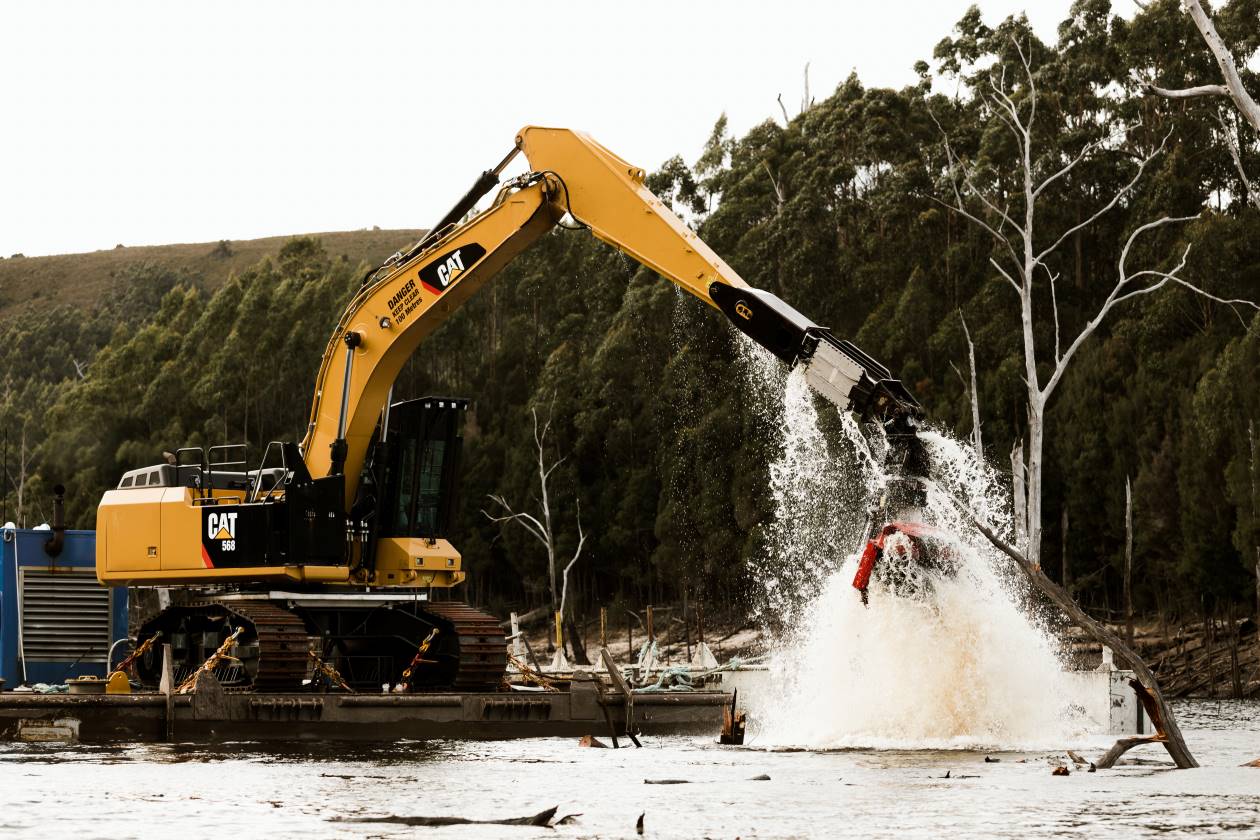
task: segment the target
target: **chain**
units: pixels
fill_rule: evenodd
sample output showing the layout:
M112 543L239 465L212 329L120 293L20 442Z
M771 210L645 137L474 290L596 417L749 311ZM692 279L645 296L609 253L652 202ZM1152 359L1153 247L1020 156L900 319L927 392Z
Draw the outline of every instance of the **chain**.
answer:
M427 663L432 664L436 660L428 660L424 658L433 640L438 633L436 626L420 644L417 652L411 662L403 672L399 684L399 690L406 692L409 688L409 681L414 671L420 664Z
M538 685L549 691L558 691L553 682L541 673L535 670L527 664L513 655L509 653L508 658L509 663L514 666L525 680L531 684Z
M238 627L225 640L216 651L177 688L175 693L180 694L186 693L194 686L197 676L204 671L211 671L221 660L226 659L239 662L238 658L229 656L226 652L235 644L237 639L243 631L244 627Z
M125 672L132 668L137 660L148 652L152 647L163 635L162 631L159 631L146 640L129 655L122 660L112 673Z
M317 671L323 674L333 684L341 688L350 693L356 693L333 666L326 663L321 658L314 650L310 650L308 653Z

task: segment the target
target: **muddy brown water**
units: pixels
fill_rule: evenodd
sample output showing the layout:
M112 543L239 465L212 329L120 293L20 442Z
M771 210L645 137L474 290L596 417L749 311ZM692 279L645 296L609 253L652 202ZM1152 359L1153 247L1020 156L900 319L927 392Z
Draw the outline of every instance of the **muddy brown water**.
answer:
M718 746L707 738L648 738L642 750L583 749L572 738L490 743L444 741L402 743L376 747L296 744L282 747L252 745L0 746L0 836L192 838L408 836L421 831L452 837L636 837L635 820L644 813L644 836L653 837L1159 837L1190 835L1260 837L1260 770L1238 766L1260 756L1260 703L1184 701L1176 707L1191 747L1204 768L1173 772L1160 748L1142 747L1129 755L1147 762L1091 774L1079 770L1066 777L1051 777L1051 766L1067 761L1062 753L897 750L789 751ZM574 822L552 829L495 824L426 828L338 820L379 816L456 816L478 820L528 816L557 804L557 816L581 814ZM1096 756L1110 739L1099 738L1067 746ZM646 780L685 780L686 784L644 784Z

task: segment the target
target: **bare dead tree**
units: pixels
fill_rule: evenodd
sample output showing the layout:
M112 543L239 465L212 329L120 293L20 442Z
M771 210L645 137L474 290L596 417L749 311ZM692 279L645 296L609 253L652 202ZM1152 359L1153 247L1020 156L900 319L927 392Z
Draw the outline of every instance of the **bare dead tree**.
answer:
M951 366L968 391L972 417L972 429L970 437L972 446L977 455L983 458L983 447L975 357L975 348L966 322L961 310L959 310L960 319L968 347L969 381L963 380L963 376L956 366L951 362Z
M803 113L813 107L815 102L810 92L810 81L809 77L810 63L806 62L804 66L803 75L803 94L801 103L800 112Z
M776 178L769 165L768 161L763 159L762 162L763 167L769 179L776 197L776 217L781 215L786 199L785 194L780 183Z
M579 559L584 546L585 536L580 520L580 501L576 506L575 517L579 540L572 556L559 572L560 584L556 583L558 566L556 538L553 526L549 480L552 474L564 461L564 456L547 464L547 437L551 424L550 414L540 429L537 409L532 407L534 441L536 446L539 487L539 516L526 512L516 512L503 495L489 494L490 500L507 512L497 516L482 509L482 514L495 523L516 522L543 545L547 553L551 608L552 614L565 615L569 574ZM554 644L549 640L548 651L554 650Z
M1020 548L1036 566L1040 567L1046 406L1080 347L1090 338L1116 306L1175 284L1222 304L1258 307L1250 301L1220 299L1181 277L1189 252L1188 246L1171 269L1150 268L1135 270L1129 266L1130 252L1142 236L1161 228L1198 217L1164 217L1140 225L1130 233L1121 251L1112 288L1096 312L1063 348L1058 307L1054 289L1058 277L1048 264L1054 253L1075 234L1093 225L1132 194L1151 162L1165 150L1167 135L1155 150L1137 158L1137 165L1130 179L1090 215L1060 233L1044 236L1039 229L1039 204L1048 189L1109 143L1128 132L1126 128L1089 143L1064 162L1054 161L1048 175L1038 175L1043 164L1033 138L1038 96L1035 77L1025 49L1014 43L1024 69L1024 90L1019 103L1004 78L990 77L990 90L983 93L997 117L1014 138L1019 155L1018 179L1022 182L1022 213L1004 204L1001 198L990 194L979 184L974 168L958 158L943 128L944 144L949 166L948 183L954 201L940 203L969 220L991 236L1001 253L989 262L1016 294L1020 307L1027 396L1027 441L1022 453L1026 476L1023 507L1026 513L1027 535ZM1048 366L1035 340L1037 320L1034 304L1039 282L1047 282L1051 294L1054 346ZM1043 382L1042 370L1050 371Z
M25 492L32 465L35 459L35 449L27 450L27 422L23 421L17 461L15 465L16 475L6 466L6 477L10 484L16 492L16 509L14 515L14 519L18 527L25 527L26 519L25 500Z
M777 100L784 118L785 127L789 126L791 118L790 118L782 99L782 94L778 94Z
M1150 85L1152 91L1162 96L1181 99L1208 96L1225 96L1230 98L1255 132L1260 133L1260 106L1245 88L1233 57L1217 32L1214 23L1204 10L1198 0L1183 0L1183 6L1194 22L1221 70L1224 84L1210 84L1176 90L1165 89Z
M1204 10L1199 0L1183 0L1183 6L1198 30L1221 70L1223 84L1206 84L1178 89L1169 89L1150 84L1145 85L1152 93L1171 99L1187 99L1205 97L1224 97L1231 100L1239 113L1251 127L1252 131L1260 136L1260 106L1245 88L1233 56L1219 35L1212 20ZM1227 123L1218 112L1217 118L1235 166L1246 190L1248 203L1260 210L1260 195L1253 180L1249 178L1242 163L1238 131Z
M816 103L810 92L809 70L810 66L809 62L806 62L803 73L803 92L800 107L798 112L798 116L809 110ZM777 97L777 101L783 115L785 128L791 123L791 118L788 113L781 92Z
M1028 54L1018 42L1012 42L1023 66L1022 91L1007 84L1005 68L989 77L989 91L979 91L1014 141L1020 160L1015 174L1023 207L1012 207L1001 195L987 191L980 183L976 170L956 155L946 132L941 128L949 168L947 180L953 200L938 202L969 220L992 238L1000 255L990 258L991 265L1016 294L1020 308L1025 375L1027 423L1026 441L1018 441L1012 455L1017 547L1008 544L968 510L971 521L1001 551L1015 561L1031 585L1059 607L1079 627L1097 641L1112 648L1120 662L1133 670L1158 703L1167 731L1166 744L1178 767L1197 767L1149 668L1119 637L1084 612L1067 590L1051 581L1042 570L1042 509L1046 406L1078 351L1118 305L1177 284L1207 299L1230 305L1257 306L1250 301L1222 300L1181 277L1190 249L1186 248L1173 268L1130 268L1131 249L1145 234L1191 218L1163 217L1137 226L1124 241L1108 295L1064 348L1055 285L1058 278L1049 264L1053 254L1076 234L1092 226L1132 194L1151 162L1164 151L1168 136L1150 153L1137 156L1133 175L1092 213L1060 232L1047 235L1040 230L1039 203L1051 187L1097 153L1127 135L1129 126L1085 144L1077 154L1060 158L1047 156L1035 147L1034 132L1038 100L1037 83ZM1049 284L1054 349L1049 359L1036 341L1039 312L1033 307L1040 281Z
M1028 539L1027 484L1027 471L1024 459L1024 451L1022 439L1017 437L1011 452L1013 508L1014 527L1017 544L1024 545Z

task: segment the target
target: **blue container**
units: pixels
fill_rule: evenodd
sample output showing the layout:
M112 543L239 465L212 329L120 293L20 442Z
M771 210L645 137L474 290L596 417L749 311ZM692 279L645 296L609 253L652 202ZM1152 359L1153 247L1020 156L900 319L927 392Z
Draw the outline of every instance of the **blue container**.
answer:
M52 535L50 530L4 529L0 531L0 672L6 691L24 683L64 683L68 678L85 675L106 676L106 658L113 642L127 635L127 589L101 587L95 575L95 532L90 530L66 530L62 552L54 559L43 548Z

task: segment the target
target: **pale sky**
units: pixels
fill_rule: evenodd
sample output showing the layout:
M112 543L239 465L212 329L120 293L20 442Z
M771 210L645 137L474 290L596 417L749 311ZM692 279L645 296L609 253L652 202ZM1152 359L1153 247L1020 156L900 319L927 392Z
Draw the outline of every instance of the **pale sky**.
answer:
M517 128L530 123L586 129L617 154L651 171L676 152L693 163L719 114L726 112L736 135L778 113L778 93L794 115L802 97L802 69L809 62L812 94L823 99L854 69L869 87L913 83L912 65L948 33L972 0L885 0L881 2L687 2L487 2L81 2L5 0L0 8L0 254L44 255L134 245L194 242L370 227L427 228L491 165L509 151ZM1025 9L1041 37L1051 40L1071 0L982 0L987 23ZM1116 11L1131 17L1133 0L1115 0Z

